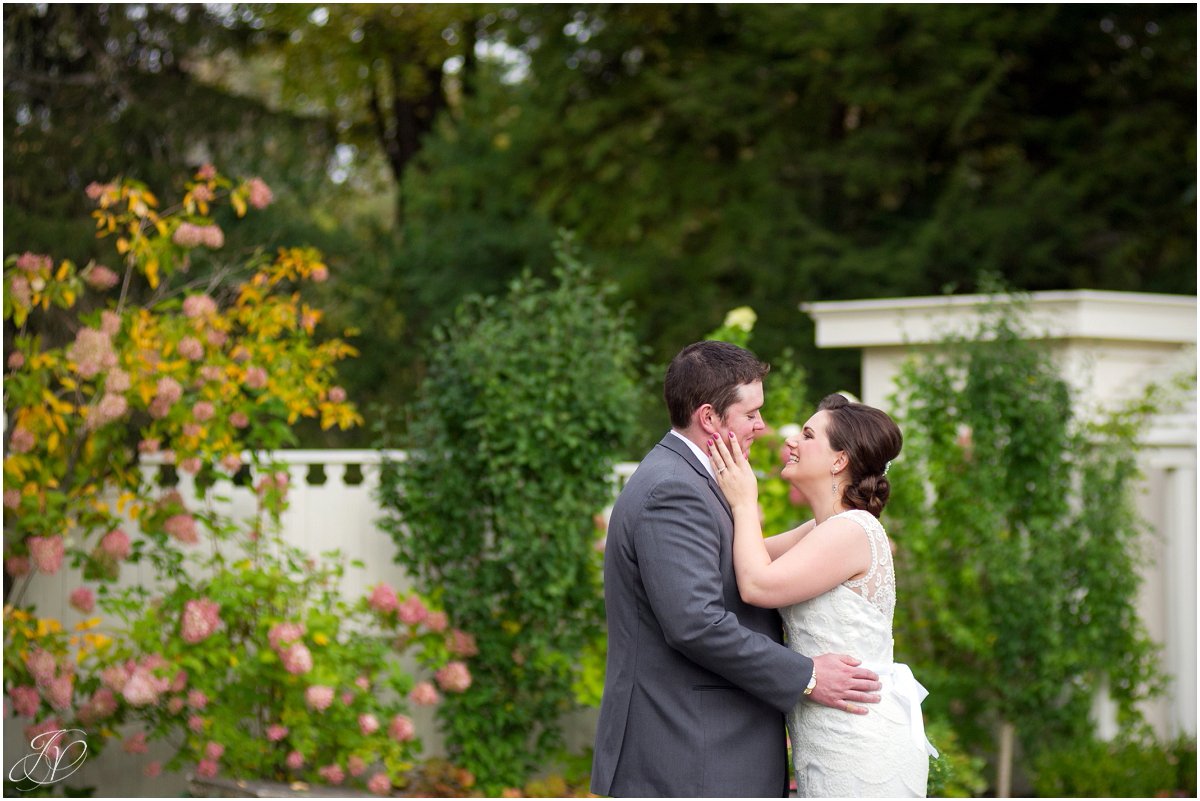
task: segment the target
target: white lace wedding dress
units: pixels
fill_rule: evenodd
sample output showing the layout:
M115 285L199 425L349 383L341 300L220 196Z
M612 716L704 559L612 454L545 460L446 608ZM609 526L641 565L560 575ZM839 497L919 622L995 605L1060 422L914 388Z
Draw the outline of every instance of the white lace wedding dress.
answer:
M862 579L846 582L815 598L780 610L791 649L806 654L844 653L854 656L880 675L882 702L869 705L868 715L856 715L802 700L788 717L798 797L925 797L929 754L936 753L925 738L920 703L927 694L905 665L893 663L892 619L896 601L894 572L889 541L879 521L867 511L853 510L837 515L856 521L866 532L872 551L872 567Z

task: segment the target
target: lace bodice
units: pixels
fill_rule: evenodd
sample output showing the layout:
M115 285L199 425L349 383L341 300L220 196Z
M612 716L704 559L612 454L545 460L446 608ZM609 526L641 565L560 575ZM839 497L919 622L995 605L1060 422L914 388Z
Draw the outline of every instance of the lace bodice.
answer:
M882 702L872 705L867 715L858 716L802 700L788 717L799 797L924 796L928 763L926 751L914 744L912 729L913 711L904 684L913 678L904 666L893 664L892 622L896 603L895 577L890 544L881 524L870 512L855 510L838 515L858 522L871 544L871 567L861 579L848 581L810 600L780 609L790 648L806 655L847 654L857 658L880 675Z
M835 516L854 520L866 531L872 554L871 565L867 574L860 579L848 580L845 585L860 594L881 612L890 622L893 617L896 600L895 574L890 543L879 520L869 512L862 510L851 510Z

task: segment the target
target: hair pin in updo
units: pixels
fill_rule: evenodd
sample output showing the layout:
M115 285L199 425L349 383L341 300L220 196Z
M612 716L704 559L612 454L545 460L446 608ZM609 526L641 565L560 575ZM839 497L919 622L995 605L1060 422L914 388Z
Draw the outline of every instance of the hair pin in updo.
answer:
M883 477L887 475L889 470L892 463L889 459L886 463L882 473Z

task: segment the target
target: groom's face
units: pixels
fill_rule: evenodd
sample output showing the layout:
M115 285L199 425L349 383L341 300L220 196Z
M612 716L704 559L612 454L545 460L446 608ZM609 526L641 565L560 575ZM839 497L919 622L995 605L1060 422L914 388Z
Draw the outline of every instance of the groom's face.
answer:
M761 380L740 386L738 394L738 399L726 409L725 416L721 418L719 431L723 437L728 437L730 433L734 434L744 453L748 454L752 442L766 428L760 412L764 402L763 386Z

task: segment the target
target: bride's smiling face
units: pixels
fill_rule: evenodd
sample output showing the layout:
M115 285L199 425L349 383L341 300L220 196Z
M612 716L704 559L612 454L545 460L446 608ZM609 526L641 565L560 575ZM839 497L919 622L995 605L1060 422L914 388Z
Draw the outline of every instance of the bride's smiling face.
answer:
M788 438L785 443L787 448L787 459L780 475L794 485L815 478L829 478L841 452L832 450L829 441L826 428L829 420L829 413L825 411L817 411L804 425L800 434Z

